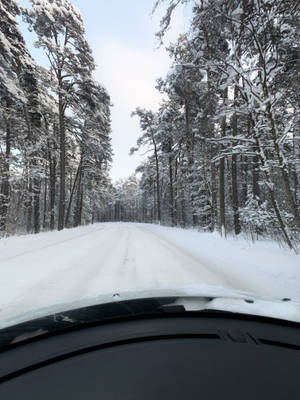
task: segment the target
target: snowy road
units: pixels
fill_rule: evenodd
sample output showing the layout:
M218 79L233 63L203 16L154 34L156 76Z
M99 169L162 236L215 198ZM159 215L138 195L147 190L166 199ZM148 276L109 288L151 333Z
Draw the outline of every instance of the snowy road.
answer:
M177 287L202 284L247 291L265 292L265 282L271 275L261 278L265 272L256 268L251 273L248 268L242 273L237 273L237 269L226 267L230 250L218 249L218 239L212 235L207 243L207 235L202 237L199 233L146 225L114 223L116 224L99 224L82 228L7 239L0 241L0 320L15 317L27 311L52 305L74 301L88 297L134 290ZM298 277L293 276L297 268L292 267L285 279L289 282ZM210 244L212 252L220 253L219 261L213 253L209 258L205 249ZM297 261L287 253L281 253L296 265ZM280 286L278 295L284 296L285 292L280 293ZM275 264L275 273L278 273L278 268ZM271 289L270 295L277 295ZM271 258L273 251L269 251ZM227 260L223 258L227 253Z

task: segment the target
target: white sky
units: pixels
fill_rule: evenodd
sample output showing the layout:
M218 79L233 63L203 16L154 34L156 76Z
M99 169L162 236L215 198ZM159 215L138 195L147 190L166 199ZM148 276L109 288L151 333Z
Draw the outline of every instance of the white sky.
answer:
M97 65L94 77L107 88L113 104L112 115L112 142L114 157L111 172L111 176L114 181L128 176L133 173L143 158L142 153L129 156L129 149L135 146L137 138L140 134L139 129L138 119L130 116L132 111L138 106L153 109L157 109L162 96L155 89L155 82L157 78L165 76L168 70L170 63L167 53L163 48L157 49L155 33L159 28L159 22L162 9L152 19L150 15L155 0L112 0L108 2L100 0L72 0L82 13L86 28L88 40L92 48ZM166 42L175 40L180 32L184 32L188 24L190 10L186 7L182 7L174 16L171 29L167 36ZM40 64L47 63L40 50L33 48L33 35L24 32L26 41L33 55ZM21 5L28 5L28 0L19 0ZM24 30L24 25L20 27Z

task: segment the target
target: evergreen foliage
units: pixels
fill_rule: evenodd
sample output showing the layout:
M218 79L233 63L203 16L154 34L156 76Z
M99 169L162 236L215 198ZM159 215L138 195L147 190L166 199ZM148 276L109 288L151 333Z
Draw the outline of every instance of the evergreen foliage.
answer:
M110 183L108 174L112 153L110 141L110 98L104 87L93 80L92 73L95 67L93 55L86 39L82 18L78 10L67 0L32 0L32 9L21 9L16 1L4 1L0 2L0 190L0 236L24 231L37 233L42 229L62 229L66 226L76 226L94 221L101 209ZM16 15L21 15L38 37L35 45L42 48L49 60L50 70L38 65L29 52L16 20Z
M238 235L242 231L254 238L262 236L275 237L293 248L299 240L300 222L299 216L300 194L299 168L300 152L299 110L300 10L299 2L291 0L169 0L158 36L162 44L165 33L172 22L172 13L181 3L193 3L192 18L188 34L179 36L177 42L168 46L172 67L167 77L157 81L157 88L166 98L157 112L137 109L135 113L140 119L142 133L137 146L144 146L151 151L147 161L137 169L141 176L136 187L136 201L130 201L130 213L139 221L198 227L210 231L217 229L223 236L230 232ZM128 199L124 192L127 183L123 182L121 186L117 186L115 195L120 209L132 196L131 190ZM154 5L164 4L165 0L158 0ZM116 219L122 218L117 214Z

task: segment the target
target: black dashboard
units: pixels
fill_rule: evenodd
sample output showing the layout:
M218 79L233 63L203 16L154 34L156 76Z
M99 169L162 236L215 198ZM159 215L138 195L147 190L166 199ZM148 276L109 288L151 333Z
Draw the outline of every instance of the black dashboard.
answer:
M78 400L101 399L106 400L211 399L251 400L256 399L286 400L298 398L300 394L299 376L300 366L300 327L297 323L218 311L187 312L178 304L173 306L170 298L125 301L85 308L43 318L0 330L0 398L4 400L34 400L67 399Z

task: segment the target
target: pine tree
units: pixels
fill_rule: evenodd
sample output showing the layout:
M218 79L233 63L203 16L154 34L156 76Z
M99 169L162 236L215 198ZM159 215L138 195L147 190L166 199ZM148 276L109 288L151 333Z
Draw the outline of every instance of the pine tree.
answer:
M76 90L85 79L89 78L91 73L95 66L91 50L84 36L85 31L82 18L78 10L67 0L44 1L36 0L31 0L33 9L26 12L27 20L35 31L38 37L37 45L45 50L56 81L53 87L58 98L59 133L60 139L59 143L60 151L60 196L59 205L58 228L60 230L64 228L65 222L66 185L66 124L65 119L66 111L72 104Z

